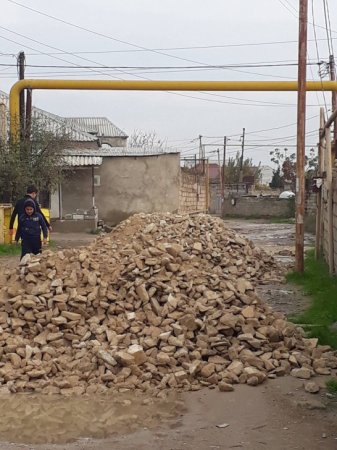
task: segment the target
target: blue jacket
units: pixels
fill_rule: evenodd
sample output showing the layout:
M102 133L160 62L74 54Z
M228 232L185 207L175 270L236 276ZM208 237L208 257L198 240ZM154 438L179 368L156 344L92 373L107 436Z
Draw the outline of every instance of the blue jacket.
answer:
M21 199L17 202L11 216L9 228L11 230L13 229L16 216L18 216L18 221L20 218L24 213L24 206L26 201L28 200L32 200L35 204L35 212L41 214L44 219L45 223L48 229L51 226L43 214L37 201L33 199L27 194Z
M35 202L29 199L25 202L25 206L29 206L34 208L33 214L29 216L25 212L19 217L18 226L15 239L17 242L20 238L23 240L28 240L32 238L39 238L42 230L44 238L47 238L48 232L46 224L41 214L37 212L36 213Z

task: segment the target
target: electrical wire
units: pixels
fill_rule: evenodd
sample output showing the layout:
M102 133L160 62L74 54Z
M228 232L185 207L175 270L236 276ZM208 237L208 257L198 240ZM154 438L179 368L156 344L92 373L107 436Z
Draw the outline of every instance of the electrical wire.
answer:
M107 69L130 69L141 70L156 69L160 70L171 69L205 69L209 68L213 69L236 68L244 68L281 67L289 67L298 66L298 62L276 62L254 63L240 63L211 65L211 64L188 66L123 66L115 65L117 66L102 65L98 66L78 65L75 67L63 65L26 64L26 67L37 68L60 68L69 69L67 68L76 69L94 69L98 68ZM4 63L0 63L0 66L4 66L15 67L15 64ZM320 65L320 62L316 63L308 63L311 65Z
M176 96L195 99L203 101L219 103L230 103L224 101L208 99L199 97L192 95L184 94L176 92L168 91L164 91ZM7 28L0 26L0 29L4 29L6 31L24 38L37 43L46 47L59 50L58 48L45 44L40 41L31 38L20 33L18 33ZM110 77L120 79L120 78L113 75L108 74L105 72L99 71L96 69L89 69ZM50 56L53 58L65 61L78 67L78 64L64 60L65 59L55 56ZM0 35L0 38L13 42L19 45L23 45L15 41ZM97 64L97 62L89 59L78 56L75 57ZM141 79L148 80L150 79L136 74L131 74L133 76ZM125 73L130 74L126 71L120 69L115 69L119 72ZM25 44L23 44L26 48L33 49ZM70 52L64 52L72 56ZM231 70L238 71L236 69L227 69ZM36 48L32 50L37 51ZM45 54L42 51L41 54ZM238 72L244 72L243 70ZM101 64L100 66L105 66Z
M329 55L332 55L333 51L331 44L331 27L330 18L328 21L328 11L327 13L328 8L326 0L323 0L324 19L325 21L325 29L327 37L327 43L328 47Z
M315 20L314 1L315 0L311 0L312 12L312 21L314 36L316 50L317 56L317 60L320 61L319 51L318 47L316 31ZM322 88L322 92L325 108L326 114L328 118L328 110L327 103L324 90L323 87L323 78L321 72L322 71L319 71L319 75L321 83Z
M2 39L7 41L24 47L35 51L39 51L38 50L25 44L20 43L14 40L0 35L0 39ZM72 64L75 66L77 66L77 64L59 57L55 56L46 55L46 56L50 56L52 58L60 60L67 63ZM116 79L120 79L122 78L116 77L111 77ZM41 51L40 53L43 55L45 55L45 53ZM42 45L49 47L45 44L39 43ZM96 70L91 70L94 72L99 72ZM101 74L106 75L103 71Z

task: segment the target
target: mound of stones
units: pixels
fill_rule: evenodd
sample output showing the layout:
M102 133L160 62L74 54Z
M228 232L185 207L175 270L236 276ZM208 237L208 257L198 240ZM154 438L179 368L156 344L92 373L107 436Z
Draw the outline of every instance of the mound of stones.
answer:
M183 216L172 214L149 215L139 214L121 223L111 234L98 238L90 247L56 252L48 251L36 257L25 256L17 270L8 270L0 275L0 385L5 386L12 392L32 391L45 393L78 394L103 392L109 389L118 390L138 389L160 395L161 390L171 388L195 390L203 386L218 387L220 391L230 391L237 382L258 385L266 379L289 374L306 379L318 374L329 374L337 365L337 359L329 347L317 346L316 339L306 339L302 329L288 322L282 314L274 312L257 297L253 287L258 283L267 283L282 278L282 272L271 257L248 241L226 228L221 220L207 215Z

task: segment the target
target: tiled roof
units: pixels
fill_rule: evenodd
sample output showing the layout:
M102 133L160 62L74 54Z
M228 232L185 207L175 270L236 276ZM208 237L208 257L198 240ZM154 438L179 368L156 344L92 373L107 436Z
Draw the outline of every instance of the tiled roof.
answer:
M67 122L88 133L92 133L100 137L104 136L107 137L127 137L126 133L113 124L108 118L104 117L66 117Z

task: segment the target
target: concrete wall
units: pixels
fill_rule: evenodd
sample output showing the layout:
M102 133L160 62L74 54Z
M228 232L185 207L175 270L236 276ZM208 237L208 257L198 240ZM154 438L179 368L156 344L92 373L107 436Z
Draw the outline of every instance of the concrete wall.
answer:
M91 167L79 167L74 170L68 171L62 185L62 214L63 218L68 214L72 214L76 212L91 210L92 206L92 171ZM95 174L97 173L97 169L95 169Z
M328 193L325 184L323 184L322 191L322 245L324 258L328 263L329 257L329 240L328 217ZM337 167L333 171L332 191L333 207L333 240L334 262L334 273L337 274Z
M224 212L225 216L252 217L270 217L289 218L294 217L294 199L289 199L267 198L261 197L239 197L235 199L235 205L232 204L232 198L226 198L224 202Z
M108 144L113 147L126 147L127 143L127 137L112 137L100 136L100 138L99 138L102 144Z
M179 208L179 212L183 214L188 214L198 212L207 212L207 198L208 194L206 186L206 179L205 175L191 173L187 170L181 169L180 178Z
M163 154L165 155L126 157L119 157L103 158L103 164L94 173L100 176L100 187L95 188L96 204L98 208L99 217L104 219L107 223L115 224L135 213L144 212L170 212L177 211L179 207L179 183L180 163L179 154Z
M221 193L220 184L218 183L210 183L209 186L210 195L210 199L209 210L210 214L220 215L221 213Z
M95 186L95 203L98 209L98 217L109 224L116 224L135 213L144 212L177 212L184 213L207 212L208 197L205 175L193 174L180 168L180 161L179 154L165 154L155 156L119 157L105 157L101 166L94 169L94 174L100 176L100 186ZM91 167L78 168L71 171L62 186L61 190L63 219L68 214L88 212L92 212L92 171ZM58 197L57 192L52 195L53 211L53 217L58 217Z
M100 186L95 186L95 203L98 209L99 218L110 224L116 224L135 213L144 212L173 212L179 210L179 193L180 177L179 154L166 154L155 156L119 157L104 157L102 166L94 168L94 174L100 176ZM73 170L62 185L62 202L63 218L68 214L72 214L79 210L79 212L92 210L92 167L84 167Z

